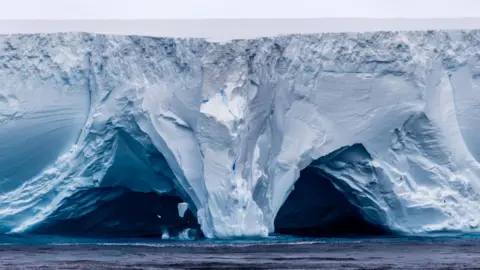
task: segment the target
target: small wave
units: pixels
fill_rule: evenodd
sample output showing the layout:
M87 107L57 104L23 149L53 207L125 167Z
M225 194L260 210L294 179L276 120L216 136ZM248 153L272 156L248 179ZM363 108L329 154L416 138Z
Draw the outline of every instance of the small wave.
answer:
M321 244L325 244L329 241L295 241L289 242L281 241L269 242L271 241L259 242L245 242L241 243L237 242L209 242L199 241L197 242L186 242L176 243L172 242L166 243L118 243L114 242L106 243L91 243L95 245L106 246L132 246L155 247L159 248L172 247L203 247L207 248L226 247L236 247L241 248L245 247L260 246L285 245L304 245Z

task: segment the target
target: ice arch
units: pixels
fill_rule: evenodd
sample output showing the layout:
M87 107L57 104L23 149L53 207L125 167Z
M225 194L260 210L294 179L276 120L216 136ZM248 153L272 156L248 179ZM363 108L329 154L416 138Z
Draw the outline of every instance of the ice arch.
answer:
M377 185L375 171L369 164L373 160L361 143L350 146L342 148L313 162L309 166L302 170L293 190L289 195L277 214L275 218L275 232L281 233L318 236L366 234L376 235L390 233L385 223L385 215L377 204L371 192L375 190ZM366 182L369 189L362 187Z

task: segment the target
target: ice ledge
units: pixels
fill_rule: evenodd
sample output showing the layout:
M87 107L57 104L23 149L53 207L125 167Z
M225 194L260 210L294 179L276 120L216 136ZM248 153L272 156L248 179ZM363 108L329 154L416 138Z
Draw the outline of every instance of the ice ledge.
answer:
M234 39L244 39L291 34L308 34L330 32L362 32L385 31L409 31L432 30L468 30L480 28L480 18L408 19L389 19L351 18L323 18L319 19L206 19L150 20L0 20L0 34L22 34L68 32L87 32L105 34L128 35L138 35L164 37L193 38L205 38L212 41L226 41Z

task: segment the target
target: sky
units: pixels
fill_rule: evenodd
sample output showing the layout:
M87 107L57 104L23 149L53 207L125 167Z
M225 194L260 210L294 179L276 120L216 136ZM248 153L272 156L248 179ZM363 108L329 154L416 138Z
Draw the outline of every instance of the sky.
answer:
M0 19L131 19L193 19L216 18L320 18L343 17L389 18L451 18L474 17L480 18L480 0L341 0L187 0L0 0L2 6L0 10Z

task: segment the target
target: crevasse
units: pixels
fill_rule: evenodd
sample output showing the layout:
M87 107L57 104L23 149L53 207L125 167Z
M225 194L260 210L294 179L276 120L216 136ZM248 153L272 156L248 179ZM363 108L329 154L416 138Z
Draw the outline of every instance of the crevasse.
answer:
M222 238L267 236L276 229L294 230L300 226L330 226L344 220L360 219L383 230L407 233L446 231L472 232L479 230L480 208L480 148L476 141L480 119L480 31L427 31L296 35L215 43L197 39L180 39L64 33L47 35L14 35L0 37L0 233L19 233L46 229L52 220L61 220L103 213L102 219L116 224L99 227L125 231L120 225L131 222L107 211L111 206L99 202L140 200L128 207L149 207L144 201L154 195L176 196L152 200L171 208L160 210L165 215L180 215L173 219L141 208L131 219L139 218L141 213L158 216L157 226L181 226L186 207L195 215L205 236ZM297 190L308 190L305 195L291 193L302 174L305 179ZM304 212L292 222L297 206ZM139 197L131 191L149 194Z

